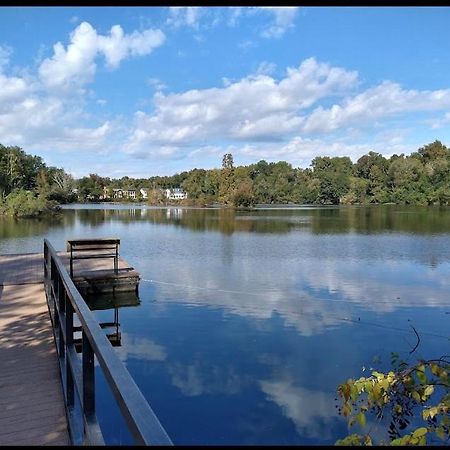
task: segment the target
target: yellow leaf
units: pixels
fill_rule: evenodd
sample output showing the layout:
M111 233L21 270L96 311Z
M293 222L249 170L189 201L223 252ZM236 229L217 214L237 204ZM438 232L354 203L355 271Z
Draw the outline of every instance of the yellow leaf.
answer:
M414 431L412 435L414 438L418 438L427 434L428 430L428 429L424 427L420 427Z
M366 418L364 413L360 412L356 417L360 425L363 427L366 425Z
M434 387L433 385L429 385L425 388L424 395L426 396L430 396L434 391Z
M439 411L437 407L432 407L431 409L430 407L429 414L430 418L432 418L436 415L437 415Z

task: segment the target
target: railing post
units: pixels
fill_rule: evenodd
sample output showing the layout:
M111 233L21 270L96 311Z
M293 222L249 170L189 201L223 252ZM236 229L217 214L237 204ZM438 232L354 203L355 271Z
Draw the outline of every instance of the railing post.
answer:
M56 274L56 270L53 255L51 255L50 260L50 273L49 282L50 298L52 301L52 306L53 312L55 319L54 327L56 330L58 325L57 320L57 313L55 305L56 304L56 300L54 294L55 289L54 284L54 279ZM53 292L52 290L53 287Z
M62 280L58 273L57 282L58 290L57 288L58 304L59 313L58 316L60 322L62 319L62 314L64 318L64 315L66 307L66 295ZM60 357L65 357L65 347L66 343L64 338L63 327L61 323L59 323L59 337Z
M95 413L95 382L94 359L94 353L84 329L82 332L82 362L83 384L83 410L86 417L88 418Z
M47 275L48 277L47 271L48 253L48 249L46 241L44 239L44 284L46 292L47 294Z
M73 249L71 244L69 244L70 246L70 277L73 278Z
M114 264L114 268L115 274L118 274L118 245L116 242L115 247L115 253Z
M73 346L73 307L66 297L66 312L65 319L66 339L66 343L67 349L71 349ZM72 368L70 365L70 358L66 357L66 385L67 389L66 394L67 406L71 408L74 404L74 382L72 372Z

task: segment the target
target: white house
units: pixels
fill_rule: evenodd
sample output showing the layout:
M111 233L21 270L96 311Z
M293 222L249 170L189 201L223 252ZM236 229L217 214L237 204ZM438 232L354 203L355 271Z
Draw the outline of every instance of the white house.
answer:
M123 192L124 197L132 199L136 199L136 189L124 189Z
M124 197L123 196L123 190L121 189L115 188L111 191L113 191L113 198L115 199Z
M142 198L143 199L147 199L148 197L148 189L141 188L140 190L140 194Z
M135 189L123 189L115 188L111 191L113 191L113 197L114 199L127 198L132 199L136 199L136 193L137 193Z
M186 199L187 197L187 193L181 188L174 188L172 189L167 189L165 190L166 196L167 199L174 200L179 200Z

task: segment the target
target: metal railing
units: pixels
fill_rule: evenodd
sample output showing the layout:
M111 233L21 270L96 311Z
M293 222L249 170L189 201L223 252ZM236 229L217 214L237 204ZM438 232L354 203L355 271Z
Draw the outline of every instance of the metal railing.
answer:
M94 360L97 360L130 432L136 444L143 445L173 445L166 432L122 362L118 357L98 322L78 291L57 253L47 239L44 239L44 277L45 289L57 351L70 437L73 445L106 445L98 422L95 410L95 375ZM74 343L74 334L77 330L82 332L82 346L81 359L76 351ZM74 317L75 313L81 326L74 326ZM78 412L75 404L75 393L79 402Z

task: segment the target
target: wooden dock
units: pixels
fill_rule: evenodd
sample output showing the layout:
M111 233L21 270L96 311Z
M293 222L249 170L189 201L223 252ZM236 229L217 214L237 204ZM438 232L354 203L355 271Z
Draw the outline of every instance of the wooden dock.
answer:
M119 256L118 261L118 272L114 273L112 263L110 259L89 259L77 260L73 262L73 281L82 295L89 294L87 295L120 292L132 292L136 291L140 278L139 274L129 263ZM70 265L70 252L57 252L68 272Z
M70 445L57 358L43 282L43 253L36 254L8 255L0 256L0 445Z
M14 255L0 255L0 445L66 445L70 444L57 356L43 283L44 275L43 266L44 262L43 253ZM93 291L99 291L98 286L114 285L118 290L135 289L139 280L139 274L125 261L119 257L117 273L112 274L111 261L102 259L83 260L74 262L74 282L80 290L92 291L92 286L97 286ZM66 252L58 252L65 266L69 270L70 254Z

